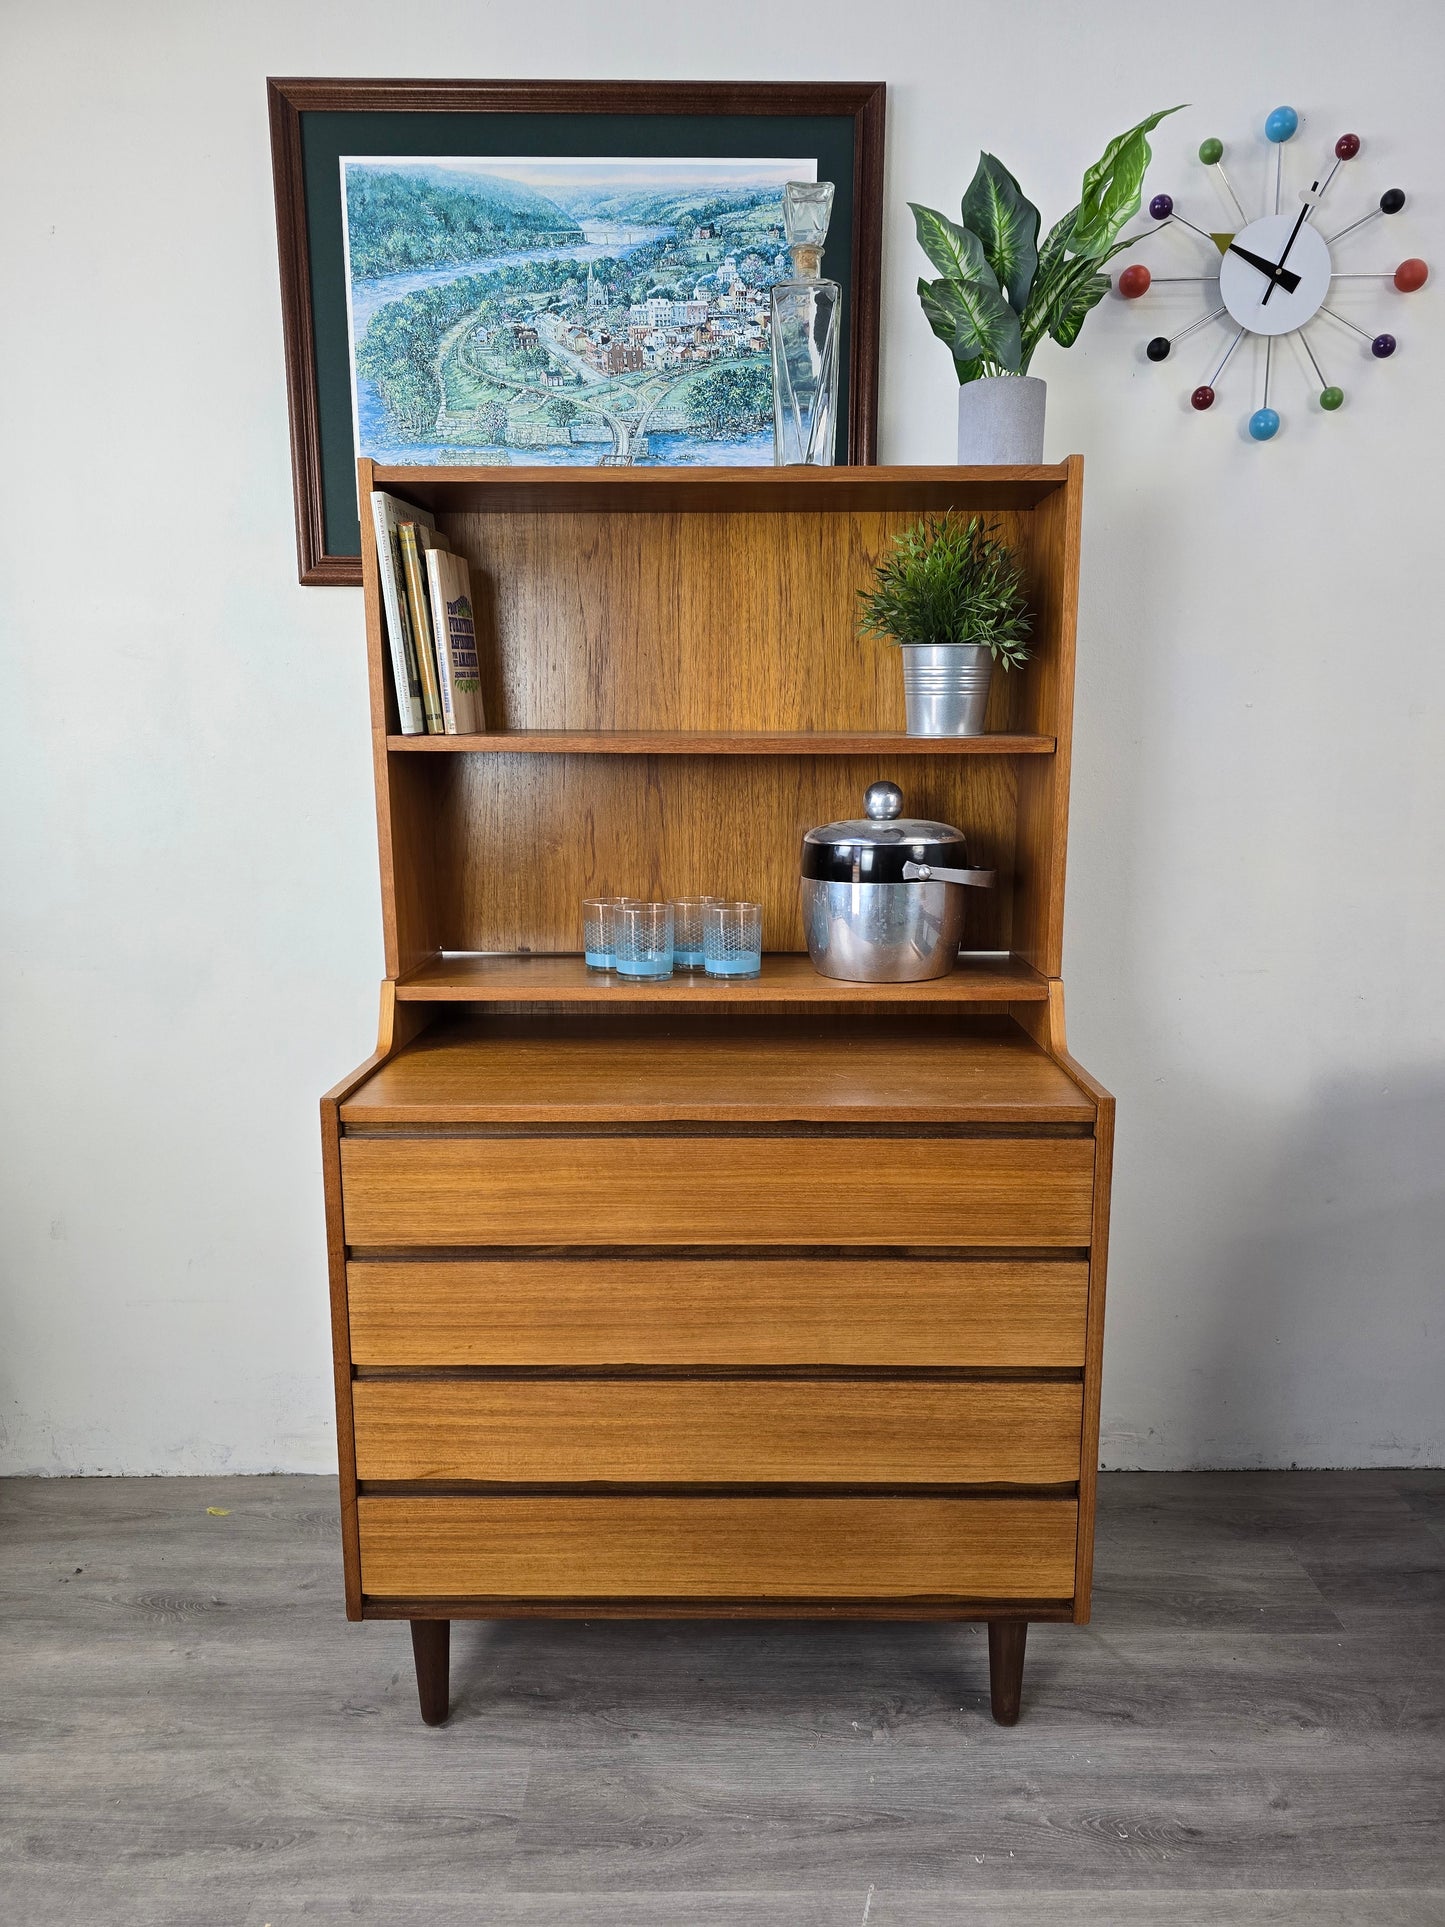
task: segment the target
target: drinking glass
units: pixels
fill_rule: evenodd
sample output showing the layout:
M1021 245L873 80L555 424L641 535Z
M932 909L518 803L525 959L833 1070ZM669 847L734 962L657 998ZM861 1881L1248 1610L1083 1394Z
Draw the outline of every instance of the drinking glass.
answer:
M588 969L611 972L616 963L615 929L616 900L607 898L594 898L582 900L585 963Z
M674 916L674 957L676 966L689 970L703 970L705 963L704 948L703 915L706 905L718 900L710 897L687 897L673 900L672 905Z
M616 970L619 975L636 980L660 980L672 976L674 956L674 920L672 904L623 901L614 906L614 918Z
M761 970L762 940L762 906L758 903L709 901L704 908L704 948L706 973L710 976L744 979L759 977Z

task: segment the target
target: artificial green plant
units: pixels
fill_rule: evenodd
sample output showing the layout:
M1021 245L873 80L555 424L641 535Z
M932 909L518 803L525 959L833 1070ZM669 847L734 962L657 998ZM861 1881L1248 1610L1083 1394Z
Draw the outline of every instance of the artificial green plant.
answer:
M1031 619L1028 608L1023 564L994 525L975 515L965 523L951 510L939 517L923 517L896 537L890 554L877 566L874 587L860 591L860 634L895 644L984 645L1005 669L1028 660Z
M912 203L918 241L941 278L917 282L920 303L934 333L950 347L961 383L989 376L1024 374L1045 334L1066 348L1076 340L1087 315L1111 286L1102 266L1131 243L1117 239L1122 228L1139 209L1144 176L1152 156L1146 135L1175 108L1156 112L1113 141L1084 176L1079 203L1057 222L1039 247L1040 212L1023 195L1017 181L996 157L984 152L961 204L962 225L937 211Z

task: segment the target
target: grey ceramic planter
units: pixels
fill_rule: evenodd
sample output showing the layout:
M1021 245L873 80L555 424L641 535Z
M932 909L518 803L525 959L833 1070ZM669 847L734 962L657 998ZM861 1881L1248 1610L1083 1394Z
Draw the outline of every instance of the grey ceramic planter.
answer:
M957 459L960 465L1037 465L1043 461L1046 384L1041 378L1025 376L988 377L962 384L959 390Z

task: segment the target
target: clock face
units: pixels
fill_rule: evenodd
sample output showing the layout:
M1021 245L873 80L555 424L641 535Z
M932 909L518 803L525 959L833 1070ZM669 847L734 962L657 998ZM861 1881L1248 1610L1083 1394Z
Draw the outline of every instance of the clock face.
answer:
M1279 262L1296 227L1298 213L1279 213L1256 221L1234 235L1231 248L1222 255L1219 278L1220 298L1237 324L1257 335L1282 335L1301 327L1317 313L1328 294L1333 266L1324 240L1307 218L1297 230L1284 263L1285 270L1299 279L1296 287L1275 284L1261 268L1243 257L1241 249L1272 265Z

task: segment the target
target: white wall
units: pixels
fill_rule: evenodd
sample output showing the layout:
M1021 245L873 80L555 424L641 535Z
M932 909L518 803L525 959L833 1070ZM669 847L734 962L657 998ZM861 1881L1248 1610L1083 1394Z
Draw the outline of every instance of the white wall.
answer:
M1361 267L1441 254L1445 16L1434 4L1019 4L958 0L711 7L435 0L400 33L393 0L61 1L7 12L0 131L6 214L0 546L5 731L3 1296L0 1300L0 1470L82 1472L322 1469L333 1464L316 1096L370 1049L381 964L359 592L296 586L264 75L423 72L463 75L884 78L890 86L881 453L887 462L951 460L953 371L916 311L909 200L955 201L982 145L999 152L1052 219L1107 138L1156 105L1194 103L1160 132L1151 183L1217 226L1215 190L1191 156L1206 133L1230 141L1235 187L1259 198L1264 110L1294 101L1309 155L1352 127L1367 146L1332 194L1336 224L1396 182L1412 193L1407 214L1351 248ZM1152 368L1140 347L1166 316L1194 313L1194 291L1102 307L1068 356L1048 346L1049 454L1087 453L1086 547L1067 959L1072 1046L1120 1097L1103 1457L1110 1466L1441 1463L1440 1322L1445 804L1440 636L1442 303L1436 286L1406 302L1386 288L1350 306L1401 337L1388 366L1323 337L1347 407L1322 418L1293 365L1278 386L1287 428L1268 449L1241 440L1253 372L1242 354L1211 418L1187 409L1204 349ZM1155 271L1189 272L1191 245L1178 233L1151 244Z

